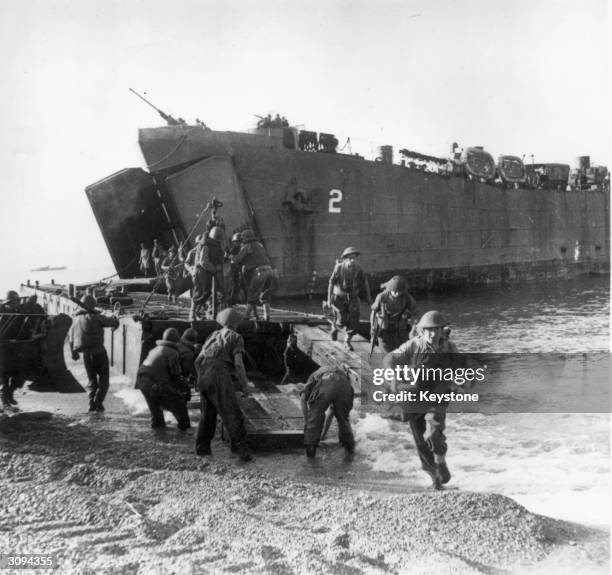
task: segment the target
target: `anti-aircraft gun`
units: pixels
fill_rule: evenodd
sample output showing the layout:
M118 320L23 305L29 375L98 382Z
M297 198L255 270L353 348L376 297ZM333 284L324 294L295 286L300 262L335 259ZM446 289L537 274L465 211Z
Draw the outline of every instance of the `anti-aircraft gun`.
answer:
M170 115L165 113L154 105L140 94L131 88L128 89L151 107L156 110L161 117L166 121L169 126L182 125L186 124L185 120L181 118L177 119Z

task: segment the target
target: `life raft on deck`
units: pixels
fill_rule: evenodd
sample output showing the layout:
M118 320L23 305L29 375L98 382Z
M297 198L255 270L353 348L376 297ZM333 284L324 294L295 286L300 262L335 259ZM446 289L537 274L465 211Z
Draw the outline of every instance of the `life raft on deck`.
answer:
M485 180L491 180L495 178L496 172L496 167L492 156L481 147L469 147L464 149L461 156L461 160L468 174L476 178L481 178Z
M503 182L508 183L523 183L526 179L526 170L523 162L518 156L502 155L498 157L497 168L499 175Z

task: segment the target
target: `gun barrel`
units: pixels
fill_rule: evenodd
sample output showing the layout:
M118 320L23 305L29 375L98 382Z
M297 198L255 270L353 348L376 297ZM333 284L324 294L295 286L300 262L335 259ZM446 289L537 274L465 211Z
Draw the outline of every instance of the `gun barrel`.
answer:
M131 88L128 89L146 103L157 111L159 112L160 110L149 101L140 94Z

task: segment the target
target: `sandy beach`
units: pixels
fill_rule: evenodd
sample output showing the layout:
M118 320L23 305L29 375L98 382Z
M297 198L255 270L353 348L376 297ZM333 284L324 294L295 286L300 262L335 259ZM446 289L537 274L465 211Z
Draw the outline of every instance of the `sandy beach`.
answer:
M609 532L532 513L511 499L494 493L477 493L455 488L439 493L420 487L409 493L388 493L374 486L343 484L343 465L348 472L352 463L342 461L327 476L308 474L308 464L298 450L291 455L305 469L303 482L274 471L278 457L258 453L254 464L241 464L225 443L215 439L212 458L199 458L193 455L193 432L181 433L172 426L160 433L148 429L146 414L134 417L123 402L109 394L106 415L83 414L84 395L37 394L26 390L18 395L22 413L0 416L1 487L2 491L0 541L4 552L56 554L60 573L160 573L336 573L347 574L372 573L607 573L609 569ZM323 457L342 457L331 443L323 448Z

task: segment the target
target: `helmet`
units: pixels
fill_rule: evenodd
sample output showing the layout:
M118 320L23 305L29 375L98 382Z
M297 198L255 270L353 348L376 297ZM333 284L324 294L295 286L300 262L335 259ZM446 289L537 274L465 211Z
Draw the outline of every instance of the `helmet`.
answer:
M88 294L83 297L81 301L83 305L89 308L94 309L96 305L96 300L92 295Z
M178 332L176 328L168 328L163 332L162 339L164 341L175 343L178 343L180 338Z
M198 343L198 334L196 330L192 328L187 328L183 333L181 337L181 341L185 341L194 344Z
M384 284L384 288L390 291L402 292L407 291L407 284L405 279L401 276L394 276Z
M234 233L231 238L231 242L240 242L241 240L241 234L239 233Z
M216 320L221 326L226 327L234 327L243 319L239 312L231 308L226 308L217 314Z
M17 292L13 290L9 290L6 295L6 297L5 301L7 302L16 301L20 300L20 296Z
M242 242L246 242L255 241L256 239L254 233L251 229L246 229L248 230L244 230L241 234L241 240Z
M447 322L440 312L433 310L427 312L422 316L417 324L419 328L429 328L442 327L446 326L450 322Z
M212 240L220 241L222 240L224 236L224 232L222 228L218 226L213 226L209 233L209 238L214 239Z
M195 236L194 242L195 244L199 244L200 243L202 239L202 235L200 234L199 234Z
M354 247L349 246L342 252L341 259L343 259L348 256L351 255L356 255L356 256L360 255L360 252Z

